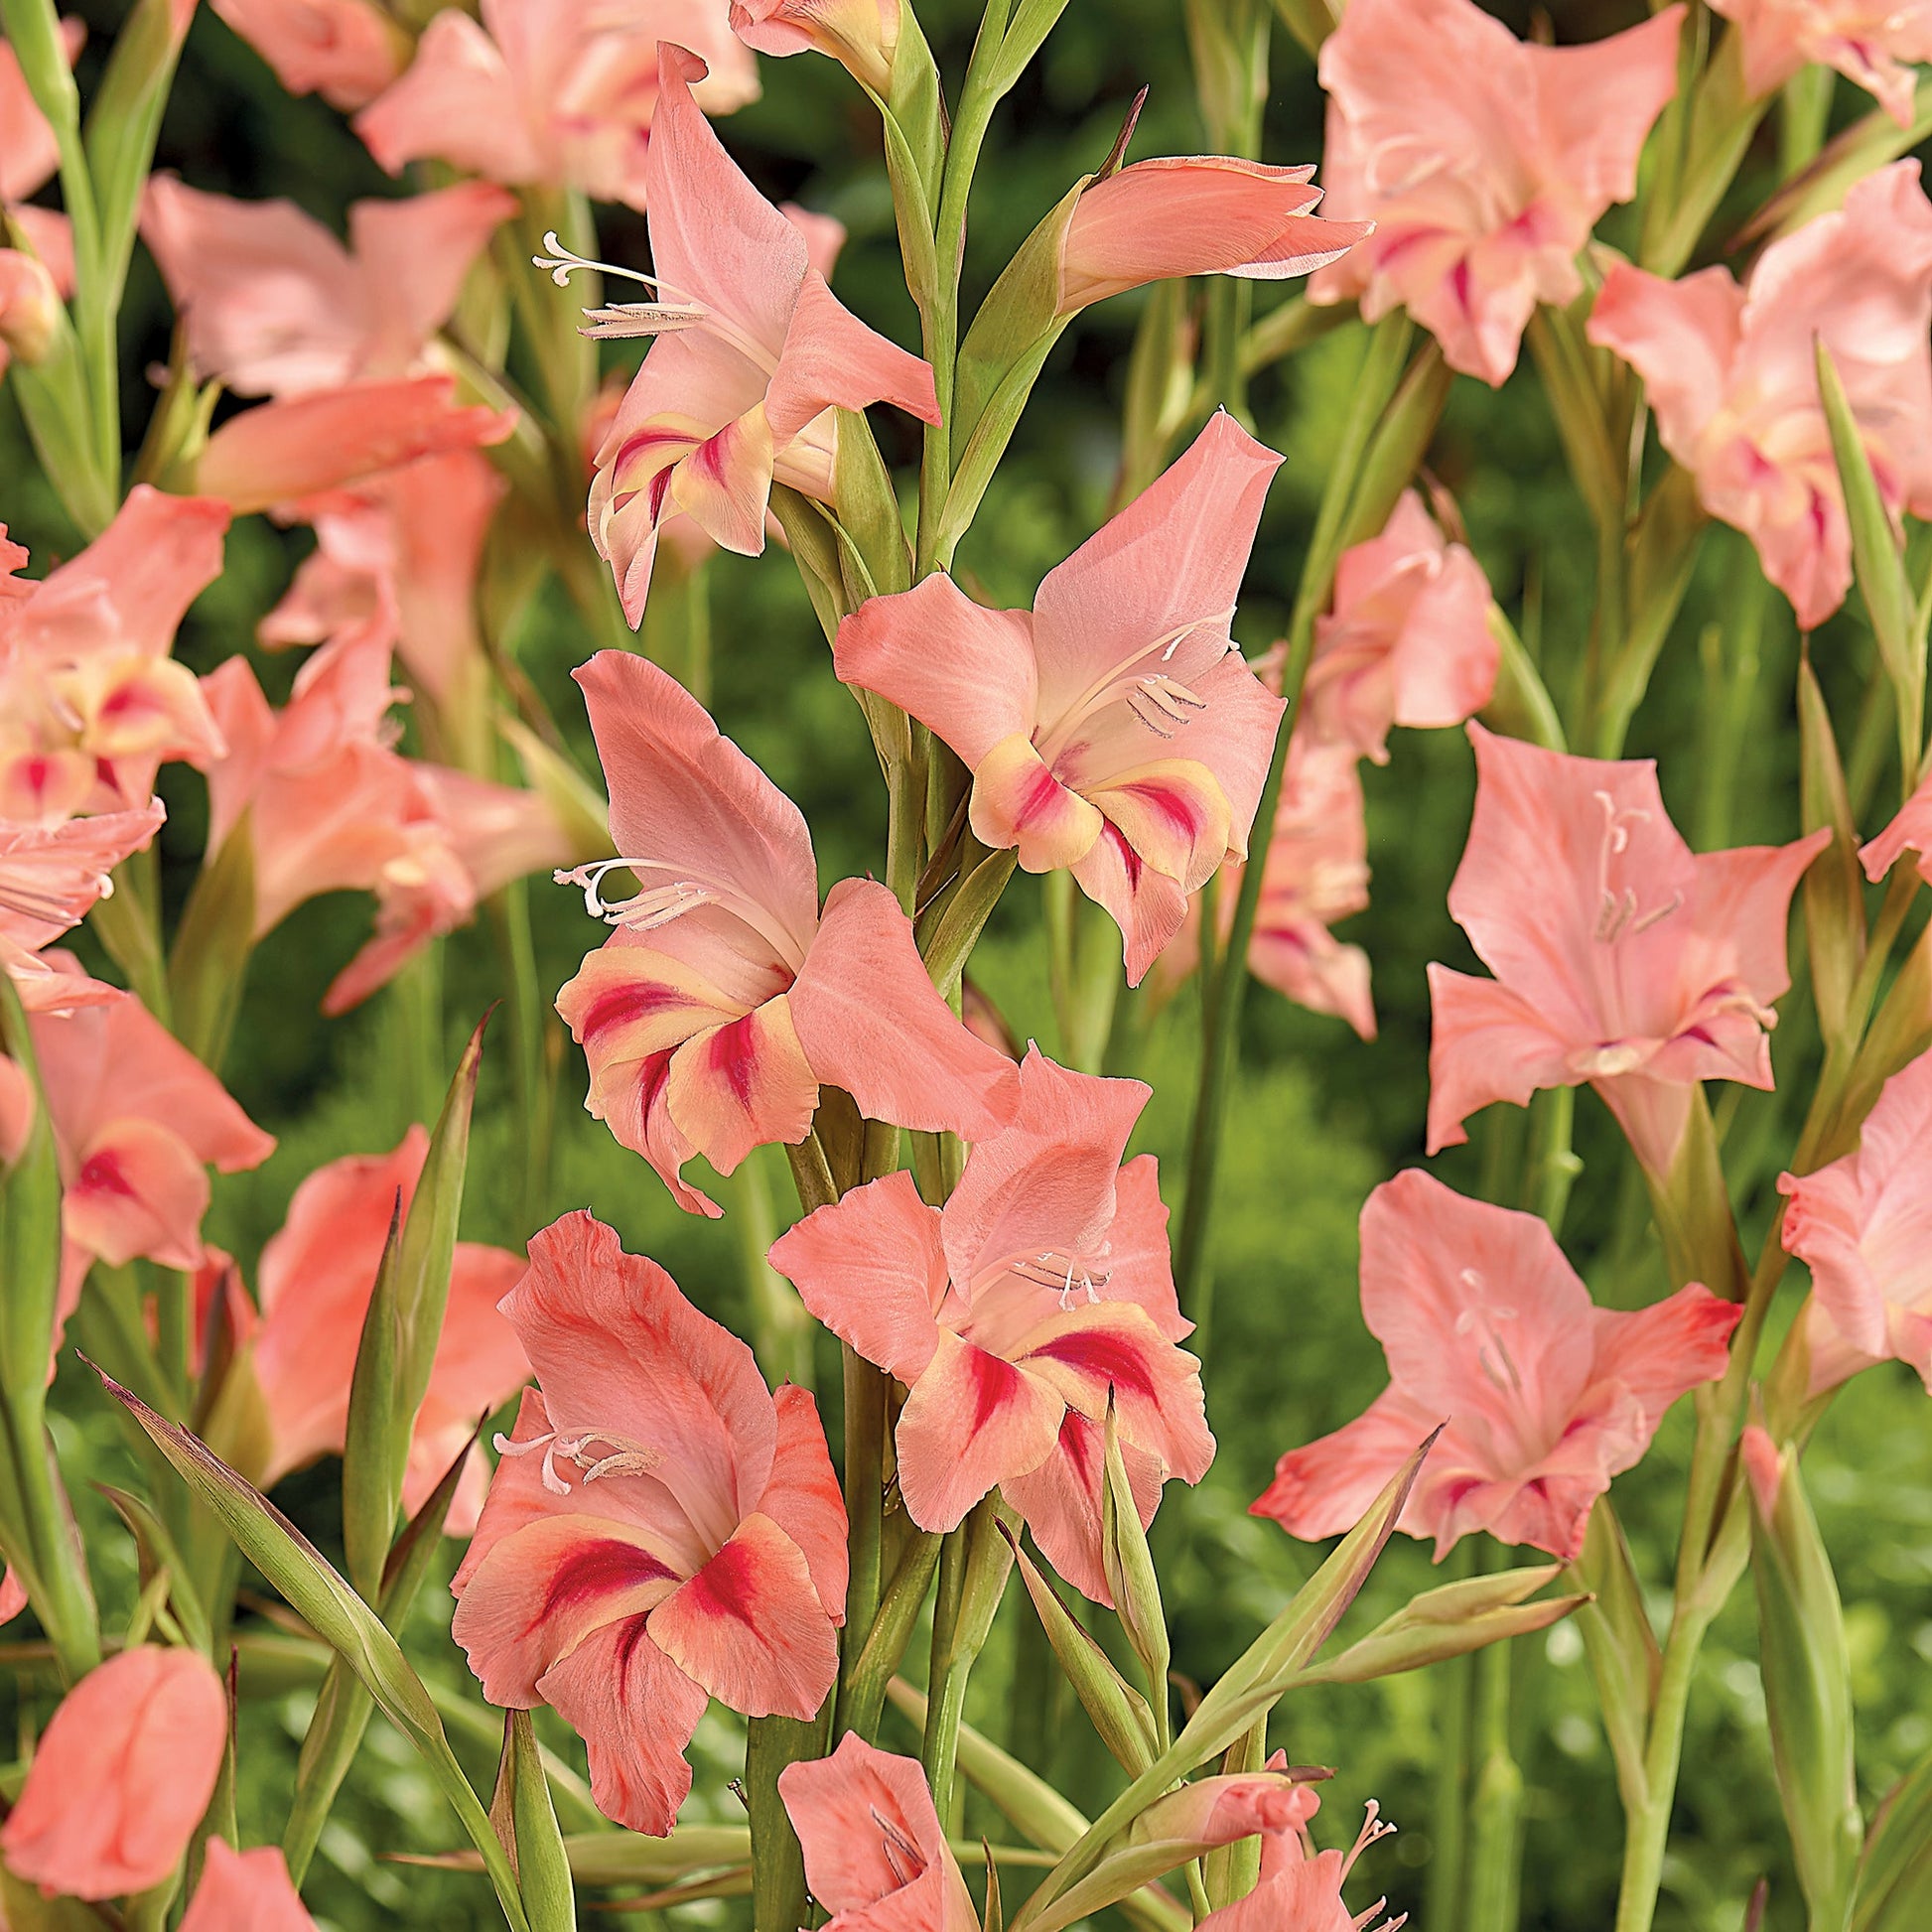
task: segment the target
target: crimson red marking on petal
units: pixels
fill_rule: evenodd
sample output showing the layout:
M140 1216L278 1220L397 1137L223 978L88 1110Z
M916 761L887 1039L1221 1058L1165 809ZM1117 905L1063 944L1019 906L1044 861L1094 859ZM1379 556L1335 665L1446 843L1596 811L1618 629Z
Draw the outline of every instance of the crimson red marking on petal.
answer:
M600 995L583 1020L583 1038L587 1041L607 1031L688 1003L675 989L651 982L640 982L632 985L612 989Z
M641 1613L622 1621L617 1628L614 1648L621 1696L626 1684L628 1672L637 1649L646 1639L646 1617Z
M103 1151L90 1156L80 1168L75 1183L77 1191L114 1194L132 1199L136 1191L126 1177L117 1156Z
M749 1628L757 1628L756 1575L751 1552L741 1543L728 1543L683 1588L687 1597L695 1597L693 1606L699 1613L727 1616Z
M1150 1400L1157 1392L1143 1352L1124 1338L1109 1330L1076 1330L1050 1339L1033 1352Z
M987 1425L1019 1392L1020 1372L1009 1363L975 1347L968 1358L974 1385L975 1407L971 1428L975 1432Z
M635 1544L617 1540L601 1540L581 1545L558 1563L533 1625L562 1609L661 1580L676 1578L675 1572Z
M739 1020L720 1027L710 1039L708 1050L709 1061L713 1070L723 1075L740 1104L749 1108L753 1082L753 1072L757 1049L752 1029L754 1015L748 1014Z
M1016 826L1023 829L1035 820L1047 815L1056 809L1063 786L1042 763L1030 774L1026 790L1014 815Z

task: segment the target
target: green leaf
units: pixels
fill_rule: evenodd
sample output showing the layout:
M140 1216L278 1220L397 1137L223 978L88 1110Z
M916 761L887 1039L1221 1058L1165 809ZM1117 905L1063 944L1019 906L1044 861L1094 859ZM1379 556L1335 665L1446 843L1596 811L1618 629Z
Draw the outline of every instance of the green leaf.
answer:
M14 1165L0 1172L0 1280L6 1287L0 1298L0 1388L24 1416L37 1419L42 1410L54 1335L62 1250L60 1173L52 1127L27 1020L12 978L0 971L0 1053L13 1061L29 1082L33 1117L27 1141Z
M1851 1932L1920 1932L1932 1919L1932 1754L1928 1754L1882 1799L1870 1823L1860 1862Z
M1590 1512L1583 1554L1574 1567L1575 1577L1592 1596L1578 1612L1578 1626L1584 1636L1626 1808L1640 1809L1645 1791L1644 1757L1649 1722L1662 1670L1662 1655L1647 1614L1627 1543L1608 1498L1599 1498Z
M343 1657L381 1710L419 1754L483 1858L512 1932L531 1932L516 1880L483 1807L452 1752L432 1699L379 1617L279 1510L190 1433L169 1422L103 1373L104 1388L126 1407L191 1489L220 1520L240 1550L324 1641Z
M574 1932L576 1922L575 1894L566 1847L557 1822L530 1713L522 1709L505 1712L504 1763L507 1776L517 1875L532 1932Z
M248 814L244 811L217 851L207 857L191 891L178 927L167 969L173 1032L207 1065L217 1069L223 1060L253 949L256 906L253 846Z
M15 360L7 372L43 473L82 534L90 538L100 533L112 519L119 501L101 472L93 442L91 410L79 346L66 309L61 310L48 349L34 365ZM13 230L14 245L25 238Z
M1145 1699L1124 1681L1099 1645L1069 1613L1046 1579L1008 1530L1020 1575L1057 1660L1110 1753L1132 1777L1145 1770L1159 1752L1153 1715Z
M863 412L837 411L834 496L839 524L849 537L857 557L842 559L848 603L854 608L866 598L909 589L912 562L894 484ZM860 579L857 564L863 562L865 577Z
M386 1250L366 1314L351 1385L344 1460L344 1539L348 1575L365 1600L376 1601L395 1527L415 1420L427 1390L449 1292L485 1016L473 1034L461 1057L431 1141L408 1214Z
M773 484L768 505L783 529L788 547L828 643L835 638L840 621L849 611L839 544L820 505L784 484Z
M1797 696L1799 722L1802 825L1806 832L1829 826L1834 839L1807 869L1802 884L1807 946L1820 1027L1828 1046L1837 1047L1847 1031L1853 991L1864 959L1866 931L1863 874L1857 856L1859 841L1831 718L1807 653L1799 663Z
M1115 1404L1110 1390L1104 1430L1105 1450L1102 1503L1102 1565L1120 1623L1146 1677L1158 1747L1168 1742L1169 1673L1172 1656L1170 1635L1155 1567L1121 1452Z
M137 1543L140 1583L145 1589L155 1576L166 1573L172 1612L191 1646L216 1662L208 1616L193 1587L191 1572L164 1523L145 1500L127 1491L102 1482L94 1485L119 1514Z
M942 997L950 999L958 986L965 964L1017 866L1017 849L1003 848L984 855L965 877L939 915L929 937L921 933L921 947L934 983Z

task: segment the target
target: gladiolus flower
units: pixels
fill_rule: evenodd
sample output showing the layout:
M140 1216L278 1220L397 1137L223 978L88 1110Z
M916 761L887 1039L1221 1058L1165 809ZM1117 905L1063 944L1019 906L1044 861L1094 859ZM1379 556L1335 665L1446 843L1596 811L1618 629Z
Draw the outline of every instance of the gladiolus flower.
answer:
M70 1313L91 1259L119 1267L140 1255L173 1270L193 1271L203 1264L201 1223L210 1197L207 1166L228 1173L258 1167L277 1145L238 1106L215 1075L174 1038L130 992L68 1012L37 1012L30 1024L60 1160L65 1243L60 1319Z
M1315 623L1313 652L1304 693L1305 715L1312 735L1337 741L1377 763L1387 762L1386 733L1393 726L1427 729L1459 725L1482 709L1493 695L1500 646L1488 623L1492 598L1482 568L1464 545L1448 541L1413 489L1404 492L1381 534L1344 552L1337 567L1331 607Z
M1787 990L1786 918L1796 882L1831 835L1823 828L1792 844L1693 855L1666 815L1652 760L1587 760L1494 736L1472 723L1478 782L1469 840L1449 893L1449 909L1496 978L1484 980L1430 964L1433 1019L1428 1151L1462 1142L1465 1117L1495 1100L1526 1105L1533 1090L1589 1083L1613 1111L1644 1167L1659 1177L1669 1170L1688 1119L1694 1083L1719 1077L1769 1090L1773 1081L1766 1031L1777 1023L1771 1004Z
M1822 341L1835 361L1888 511L1932 515L1932 213L1915 161L1903 161L1868 176L1850 190L1843 206L1766 247L1741 287L1721 267L1670 283L1621 263L1608 274L1587 326L1588 339L1622 356L1642 375L1663 446L1694 475L1704 508L1751 537L1766 577L1790 599L1802 628L1818 625L1841 606L1853 576L1850 526L1817 379L1815 345Z
M501 443L514 431L515 415L480 406L456 407L454 379L443 374L402 381L372 382L267 402L231 417L211 435L197 465L197 487L242 514L296 502L430 456Z
M226 1741L227 1703L219 1678L206 1659L193 1650L137 1644L82 1677L60 1705L40 1740L18 1802L0 1832L0 1854L13 1876L53 1893L96 1901L143 1891L173 1875L212 1795Z
M290 1878L284 1855L279 1847L262 1847L246 1852L235 1852L221 1838L210 1836L207 1842L202 1875L189 1908L181 1920L179 1932L315 1932L315 1922L305 1909Z
M590 531L600 554L612 564L625 614L634 625L641 618L659 528L668 517L687 514L722 547L752 556L763 551L769 491L774 481L829 501L836 459L835 407L855 410L886 400L930 423L939 420L930 366L866 327L832 295L800 231L751 186L705 120L690 90L705 67L682 47L662 48L661 92L646 169L653 275L644 279L655 299L594 312L595 333L606 336L657 335L597 458L589 508ZM560 254L553 270L560 279L581 264Z
M38 258L14 249L0 248L0 374L14 356L30 366L42 360L51 346L61 314L61 295L54 276Z
M997 1484L1062 1577L1096 1601L1109 1602L1101 1554L1103 1432L1110 1395L1117 1406L1119 1441L1144 1524L1151 1520L1167 1477L1198 1482L1212 1458L1196 1358L1176 1346L1193 1326L1178 1313L1154 1157L1119 1163L1150 1090L1139 1082L1077 1075L1046 1060L1034 1048L1021 1068L1021 1106L1010 1127L973 1145L960 1182L942 1211L924 1203L904 1172L872 1182L817 1210L775 1242L768 1257L821 1321L910 1390L896 1432L899 1485L909 1514L922 1529L949 1531Z
M841 680L875 690L927 725L973 769L970 826L989 848L1017 847L1020 866L1034 873L1065 868L1122 928L1128 982L1136 985L1184 917L1186 901L1228 858L1243 859L1283 707L1240 658L1229 628L1270 479L1281 461L1221 411L1170 471L1041 581L1032 613L982 609L936 572L906 594L870 599L840 625L833 656Z
M1777 1188L1788 1198L1781 1229L1782 1246L1810 1268L1814 1294L1807 1312L1811 1395L1819 1395L1874 1362L1891 1356L1912 1366L1932 1391L1932 1146L1926 1135L1932 1120L1932 1053L1918 1057L1885 1083L1879 1099L1863 1125L1859 1150L1805 1175L1780 1174Z
M152 800L140 810L71 819L52 828L0 820L0 968L10 975L27 1011L98 1003L118 996L117 990L77 973L63 972L39 957L43 949L81 921L93 904L112 891L111 871L132 853L146 848L166 816L161 803Z
M177 627L193 600L220 573L228 510L219 502L174 496L138 484L104 532L76 556L37 584L9 577L0 588L0 816L51 827L79 811L115 812L146 805L159 763L181 758L203 766L222 754L222 741L193 673L169 656Z
M257 635L269 647L323 643L347 635L375 635L393 644L414 687L443 709L483 673L483 649L477 622L476 589L488 527L506 486L500 473L477 451L459 450L408 466L298 506L317 531L318 548L299 568L290 591L262 622Z
M244 202L188 188L173 176L159 175L148 183L140 227L185 324L194 370L244 396L284 396L340 389L356 381L398 378L426 372L425 349L455 309L466 277L496 226L516 211L515 199L488 183L471 182L407 199L358 202L349 210L349 246L289 201Z
M382 10L364 0L209 0L215 12L268 63L283 86L294 95L318 93L331 105L346 112L362 106L388 86L401 70L407 55L408 41Z
M1712 0L1713 11L1729 19L1741 39L1744 85L1753 98L1771 94L1810 64L1832 68L1874 96L1901 129L1912 125L1916 82L1913 65L1932 61L1932 5L1926 0Z
M540 795L400 757L390 749L388 643L373 633L345 638L314 656L298 675L289 706L273 712L245 658L231 657L204 682L231 749L209 771L209 851L216 851L246 814L254 862L255 937L262 937L307 898L335 890L365 890L377 896L377 932L329 988L324 1011L346 1011L390 978L432 938L468 922L481 899L528 872L550 869L568 854L568 841Z
M801 815L669 674L637 655L606 650L578 670L610 791L612 841L621 858L565 876L584 887L588 907L620 928L561 991L557 1004L592 1068L588 1108L654 1168L687 1211L720 1211L680 1177L683 1164L698 1153L728 1175L756 1145L804 1140L824 1082L845 1089L868 1117L979 1139L1011 1117L1019 1087L1013 1063L968 1034L931 985L904 911L882 884L842 881L819 907L812 840ZM617 866L634 873L640 889L634 897L607 904L601 882Z
M655 1263L623 1253L613 1230L578 1211L535 1236L527 1275L502 1304L542 1386L526 1393L474 1541L456 1580L455 1633L491 1704L515 1709L549 1703L588 1742L594 1798L606 1815L641 1833L667 1835L692 1778L682 1754L711 1696L746 1716L813 1717L835 1682L847 1580L847 1519L812 1396L789 1385L768 1393L749 1347L693 1308Z
M889 1924L898 1932L979 1932L979 1918L937 1814L923 1769L915 1759L886 1753L849 1731L829 1757L791 1763L778 1773L778 1791L802 1848L809 1893L830 1915L826 1932L865 1932Z
M1638 156L1651 125L1675 92L1682 6L1670 6L1637 27L1588 46L1556 48L1522 43L1470 0L1352 0L1319 57L1319 79L1328 96L1324 168L1332 215L1374 219L1375 234L1311 282L1309 300L1322 304L1356 297L1370 322L1401 306L1436 337L1449 366L1498 386L1515 366L1523 333L1539 302L1565 307L1583 292L1576 259L1606 207L1634 195Z
M1408 1535L1435 1537L1438 1561L1466 1533L1485 1528L1506 1544L1530 1544L1566 1562L1580 1555L1590 1510L1613 1476L1639 1461L1672 1402L1725 1370L1728 1338L1742 1311L1693 1283L1652 1308L1631 1311L1597 1310L1540 1217L1466 1199L1413 1168L1373 1190L1361 1216L1361 1295L1364 1317L1388 1356L1392 1384L1355 1422L1280 1459L1274 1481L1251 1509L1311 1541L1350 1528L1425 1438L1445 1424L1398 1521Z
M783 57L814 49L840 63L876 95L885 96L891 88L893 64L900 32L900 0L731 0L729 19L733 32L749 47L767 56Z
M1340 1891L1362 1854L1397 1829L1379 1817L1379 1807L1370 1800L1361 1832L1348 1853L1314 1850L1304 1821L1262 1833L1259 1881L1251 1892L1208 1914L1199 1924L1216 1932L1396 1932L1408 1922L1406 1913L1372 1926L1387 1902L1380 1898L1359 1914L1348 1910ZM1316 1794L1307 1790L1311 1815Z
M759 94L756 61L729 31L726 10L715 0L621 0L590 10L569 0L483 0L481 22L454 8L437 14L423 35L409 69L353 123L378 163L394 175L409 161L432 157L503 184L579 188L593 199L643 208L652 186L647 150L661 109L659 43L676 43L701 57L699 109L728 114Z
M1063 315L1150 282L1215 272L1268 282L1304 275L1334 262L1375 230L1372 221L1335 221L1311 215L1323 192L1312 186L1313 166L1278 167L1234 156L1152 157L1092 183L1076 203L1060 248L1059 310Z
M429 1147L426 1131L413 1124L399 1145L387 1155L345 1157L313 1171L296 1188L283 1226L262 1249L257 1284L262 1314L251 1357L273 1434L273 1448L262 1477L267 1483L345 1446L353 1365L393 1213L407 1214ZM456 1243L447 1311L412 1438L403 1490L404 1509L413 1512L426 1501L482 1418L505 1402L530 1376L521 1345L497 1306L525 1271L525 1259L507 1250L471 1242ZM450 1533L466 1534L475 1527L487 1472L474 1456L450 1515Z

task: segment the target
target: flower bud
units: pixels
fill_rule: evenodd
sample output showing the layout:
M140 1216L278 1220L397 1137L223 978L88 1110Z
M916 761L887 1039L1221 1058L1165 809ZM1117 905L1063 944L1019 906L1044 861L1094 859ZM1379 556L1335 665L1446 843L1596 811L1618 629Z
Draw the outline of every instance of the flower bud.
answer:
M874 93L883 96L890 90L894 58L899 37L901 0L732 0L729 24L744 44L766 56L783 57L813 48L837 61Z
M43 360L52 345L60 320L62 307L56 283L48 268L36 258L19 250L0 249L0 369L10 355L31 366Z

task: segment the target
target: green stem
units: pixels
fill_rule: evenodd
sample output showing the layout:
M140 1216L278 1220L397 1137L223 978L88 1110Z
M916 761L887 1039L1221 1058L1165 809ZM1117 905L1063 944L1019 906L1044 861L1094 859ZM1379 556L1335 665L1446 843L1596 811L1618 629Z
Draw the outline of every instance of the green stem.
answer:
M1460 1923L1469 1828L1469 1763L1474 1706L1474 1656L1465 1654L1438 1666L1435 1676L1442 1702L1436 1723L1437 1752L1434 1795L1430 1815L1431 1850L1428 1867L1425 1923L1449 1927ZM1474 1574L1474 1539L1462 1538L1445 1564L1445 1583L1460 1582Z
M546 1028L547 1005L539 985L530 917L528 880L518 878L489 899L489 916L509 994L512 1068L518 1116L523 1134L519 1172L519 1235L543 1225L549 1193L554 1125L554 1084L547 1072Z
M745 1785L752 1834L754 1918L756 1932L791 1932L808 1923L809 1907L802 1853L776 1785L779 1773L790 1763L820 1754L824 1745L820 1720L801 1721L786 1717L765 1717L748 1721Z
M985 1641L1013 1563L1012 1550L998 1529L996 1497L988 1496L977 1505L962 1525L946 1537L941 1551L938 1588L935 1599L927 1709L920 1756L942 1825L951 1820L958 1737L969 1676Z
M883 1513L883 1474L887 1438L887 1377L846 1343L843 1349L845 1419L844 1442L844 1490L849 1527L850 1573L844 1640L853 1655L870 1630L879 1601Z
M1469 1932L1513 1932L1517 1921L1522 1830L1523 1777L1510 1744L1512 1646L1506 1639L1489 1645L1476 1654L1474 1697L1473 1830L1470 1847L1466 1914L1461 1922Z

